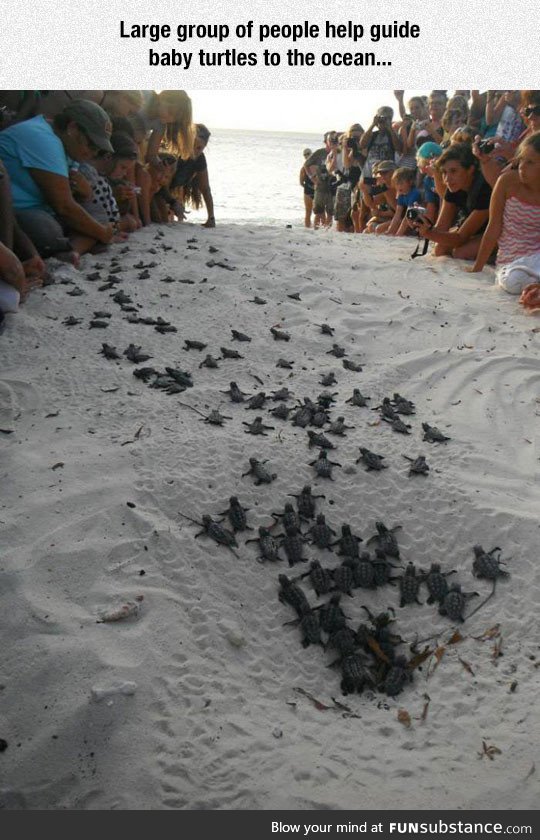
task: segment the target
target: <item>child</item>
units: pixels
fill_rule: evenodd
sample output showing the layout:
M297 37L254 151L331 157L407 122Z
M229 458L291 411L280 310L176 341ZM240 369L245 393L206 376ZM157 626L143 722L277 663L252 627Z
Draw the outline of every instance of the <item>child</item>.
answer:
M511 294L520 294L528 285L540 282L540 131L523 140L518 155L518 170L507 171L498 180L493 191L489 211L489 219L472 272L481 272L498 243L496 278L498 285Z
M420 191L415 187L416 177L416 171L406 167L400 167L394 171L392 178L392 184L396 193L396 205L394 215L390 222L379 226L376 231L377 234L386 233L389 235L402 236L410 234L410 227L407 221L406 214L407 209L413 205L419 203L421 198Z
M425 216L433 225L436 221L439 211L441 199L445 192L444 185L434 164L438 158L442 155L443 150L440 145L432 142L426 142L418 149L417 156L417 164L419 169L423 176L422 187L424 195L423 204L427 211Z
M371 233L378 232L379 227L388 227L394 215L396 207L396 193L392 178L397 166L392 160L384 160L375 165L374 172L376 184L372 185L369 179L367 184L364 178L360 183L364 203L372 214L364 229L363 233Z

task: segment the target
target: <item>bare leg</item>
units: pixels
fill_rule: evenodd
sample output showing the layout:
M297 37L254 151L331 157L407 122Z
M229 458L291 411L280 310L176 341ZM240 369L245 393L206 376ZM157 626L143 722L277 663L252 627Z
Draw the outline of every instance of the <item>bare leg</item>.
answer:
M304 194L305 217L305 221L304 223L306 228L311 228L311 218L313 206L313 197L306 194Z

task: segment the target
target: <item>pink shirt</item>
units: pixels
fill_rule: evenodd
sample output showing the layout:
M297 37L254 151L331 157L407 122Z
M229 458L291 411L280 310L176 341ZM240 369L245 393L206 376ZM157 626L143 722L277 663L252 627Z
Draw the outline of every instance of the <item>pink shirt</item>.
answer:
M503 265L511 262L521 257L529 256L536 253L540 253L540 206L527 203L513 196L506 201L503 217L503 229L498 245L497 265Z

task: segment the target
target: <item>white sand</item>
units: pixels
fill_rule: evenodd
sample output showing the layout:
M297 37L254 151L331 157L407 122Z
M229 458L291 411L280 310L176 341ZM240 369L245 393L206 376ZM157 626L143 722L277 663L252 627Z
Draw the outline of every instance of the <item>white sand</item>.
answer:
M540 383L538 319L524 314L515 300L491 287L492 274L468 275L450 261L408 260L413 243L282 229L175 227L155 242L155 228L131 238L121 285L147 315L162 315L178 327L178 334L160 335L150 326L129 324L108 294L83 278L97 261L108 267L119 246L101 258L86 258L79 282L86 295L69 298L70 285L57 284L34 294L1 335L0 428L14 433L0 435L0 610L3 644L0 666L0 736L9 742L0 759L3 807L110 809L536 808L539 794L539 546L538 425ZM251 525L267 524L290 494L309 482L328 497L322 508L335 529L348 520L365 539L373 533L375 519L404 526L398 533L403 559L427 568L432 560L458 572L465 589L488 594L490 584L472 579L472 545L501 546L511 572L489 604L460 629L467 639L446 651L437 669L424 667L401 697L341 696L338 672L327 668L333 652L301 647L298 628L282 625L295 614L277 601L277 574L288 566L257 563L255 545L240 546L238 559L206 538L193 540L197 529L178 514L219 513L233 493L249 508ZM339 395L333 418L342 413L357 429L337 441L335 483L314 479L304 430L233 404L217 392L235 379L246 392L287 386L300 398L320 393L319 372L336 371ZM132 341L153 355L150 365L173 364L193 372L195 387L176 397L149 388L132 376L132 363L108 361L97 353L104 340L122 350ZM396 434L371 411L343 405L355 385L377 402L398 390L418 404L411 437ZM428 605L397 609L399 630L408 641L438 633L442 645L454 627ZM246 360L220 362L220 370L198 369L204 354L182 350L184 338L201 338L215 357L221 345L238 348ZM327 351L333 342L315 327L327 319L353 360L366 362L363 373L349 373ZM398 606L396 589L344 599L353 626L364 616L359 605ZM267 458L278 479L267 487L241 477L250 455ZM354 466L360 444L387 455L388 470L374 474ZM101 613L144 595L138 616L113 624L96 623ZM222 428L206 425L180 401L205 411L223 401L222 412L234 417ZM245 435L241 422L258 414L277 429L264 439ZM421 420L438 426L453 438L446 446L421 443ZM432 472L409 479L402 453L426 455ZM333 696L361 717L344 717L339 710L319 711L298 687L331 706ZM100 308L114 313L108 330L88 330L90 315ZM290 344L273 342L268 328L277 323L292 333ZM159 261L149 280L138 280L133 263ZM251 345L229 341L231 326L253 336ZM227 257L235 271L204 267L207 260ZM307 553L335 566L336 556L310 547ZM498 623L502 636L485 641L473 640ZM195 285L159 283L165 275L195 280ZM297 361L293 372L274 367L280 356ZM70 313L84 319L79 326L65 328L61 320ZM396 717L401 708L414 718L409 730ZM480 759L483 741L502 751ZM269 300L265 307L246 302L257 294ZM426 720L419 720L427 693L431 699ZM199 250L186 249L186 240L195 235ZM494 643L502 641L502 657L493 657ZM75 272L64 267L57 277L74 278ZM285 297L299 290L302 303Z

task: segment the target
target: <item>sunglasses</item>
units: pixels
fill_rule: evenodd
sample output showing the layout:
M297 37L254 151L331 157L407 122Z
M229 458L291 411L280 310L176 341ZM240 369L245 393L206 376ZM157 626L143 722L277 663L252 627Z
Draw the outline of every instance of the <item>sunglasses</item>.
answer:
M529 106L525 108L523 112L526 117L529 117L534 115L536 116L540 116L540 105L537 105L533 106Z

